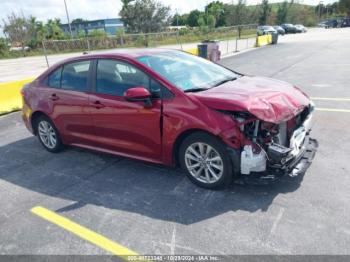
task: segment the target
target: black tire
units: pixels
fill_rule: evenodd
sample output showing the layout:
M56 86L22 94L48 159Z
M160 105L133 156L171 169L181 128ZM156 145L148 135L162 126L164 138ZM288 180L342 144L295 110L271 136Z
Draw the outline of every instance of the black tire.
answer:
M233 169L231 160L225 144L221 140L216 137L204 132L196 132L186 137L180 146L179 151L179 160L181 167L186 173L189 179L195 184L201 187L209 189L216 189L224 187L230 184L233 178ZM220 177L215 182L215 178L213 177L214 182L207 183L200 180L193 175L191 173L187 166L186 161L190 161L185 156L191 146L195 145L198 143L202 143L210 146L215 151L212 153L217 153L220 157L222 161L219 162L223 169ZM206 171L204 170L204 174L202 175L206 175ZM213 170L211 166L210 171ZM202 176L200 179L204 179ZM213 171L218 171L218 169ZM205 149L208 150L208 147ZM203 161L206 162L206 160Z
M48 151L52 153L57 153L63 150L64 146L60 137L59 133L57 129L51 120L47 117L43 115L35 119L35 128L36 134L40 142L44 148ZM53 132L55 136L56 142L53 147L48 146L47 143L44 142L42 137L40 134L40 132L39 127L41 123L43 123L46 122L51 128L52 126L52 132Z

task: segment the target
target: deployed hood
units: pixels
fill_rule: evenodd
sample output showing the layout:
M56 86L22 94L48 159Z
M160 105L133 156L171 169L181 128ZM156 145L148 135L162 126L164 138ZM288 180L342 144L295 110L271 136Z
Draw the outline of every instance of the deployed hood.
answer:
M274 123L278 123L289 120L302 111L310 102L310 101L307 95L289 83L269 78L249 76L244 76L232 81L228 82L216 87L200 92L192 93L192 95L198 98L201 102L214 109L232 111L246 111L257 117L258 119Z

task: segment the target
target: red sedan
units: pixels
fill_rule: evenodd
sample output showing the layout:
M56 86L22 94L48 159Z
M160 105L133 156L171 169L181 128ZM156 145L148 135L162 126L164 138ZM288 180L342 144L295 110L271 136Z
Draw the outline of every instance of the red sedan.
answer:
M246 76L205 60L180 51L160 49L134 49L105 54L86 55L66 60L51 67L31 83L22 88L23 102L23 118L27 127L33 134L38 136L40 142L49 152L59 152L66 144L172 166L179 165L187 172L189 178L197 185L208 188L214 188L226 185L235 177L256 178L260 181L273 181L285 174L294 176L305 171L306 163L311 160L309 147L313 144L309 138L313 106L307 95L292 85L281 81L260 77Z

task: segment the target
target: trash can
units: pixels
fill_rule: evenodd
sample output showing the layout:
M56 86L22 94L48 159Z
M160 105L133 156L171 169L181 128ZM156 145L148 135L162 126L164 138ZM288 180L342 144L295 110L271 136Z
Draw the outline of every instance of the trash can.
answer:
M219 41L215 40L206 40L199 44L198 47L198 52L199 56L210 60L211 61L216 62L220 60L221 53L219 49Z
M199 44L198 47L198 56L203 58L208 59L208 46L205 44Z
M272 37L272 43L270 44L277 44L278 40L278 33L277 32L275 33L271 33Z

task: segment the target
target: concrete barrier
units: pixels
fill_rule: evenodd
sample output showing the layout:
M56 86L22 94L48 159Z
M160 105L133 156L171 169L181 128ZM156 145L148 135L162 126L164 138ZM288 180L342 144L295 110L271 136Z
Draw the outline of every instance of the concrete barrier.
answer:
M27 83L31 82L34 78L30 78L26 79L21 80L8 82L4 83L0 83L0 113L4 113L13 111L22 107L22 98L20 92L21 88Z
M184 50L185 52L198 56L198 48L192 48Z
M257 36L256 41L256 47L259 47L273 43L272 42L272 35L268 34L268 35Z

